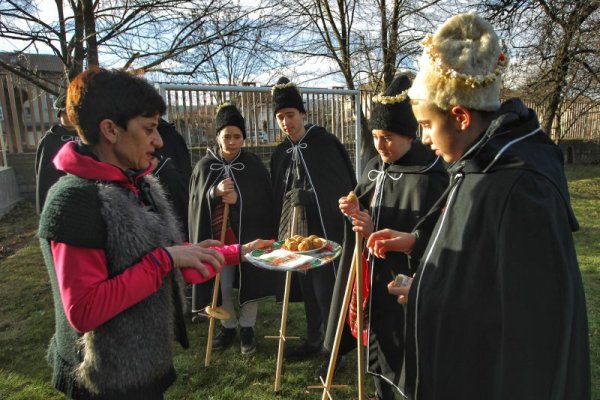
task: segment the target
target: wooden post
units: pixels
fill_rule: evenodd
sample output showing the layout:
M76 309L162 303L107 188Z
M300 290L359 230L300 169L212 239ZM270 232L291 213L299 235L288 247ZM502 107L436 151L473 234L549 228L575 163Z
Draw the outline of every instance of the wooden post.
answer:
M215 317L209 314L209 328L207 340L207 346L205 358L205 365L206 367L210 365L210 363L212 352L212 346L214 331ZM225 203L223 213L223 218L220 235L220 242L224 244L227 227L227 222L229 214L229 204ZM217 273L215 277L211 307L213 310L217 307L220 283L220 273Z
M364 379L365 373L363 344L362 340L363 322L364 314L362 308L363 299L362 288L362 236L357 232L355 236L355 247L351 267L348 278L335 336L326 378L325 382L320 386L309 386L308 388L323 388L322 400L331 399L330 388L346 387L348 385L332 385L339 347L351 297L353 285L356 285L357 295L356 305L357 307L357 378L358 400L364 400Z
M363 302L363 279L361 250L362 246L362 241L360 233L356 232L355 239L355 252L356 256L354 259L356 275L356 280L357 322L357 374L358 400L364 400L365 398L364 390L365 364L363 347L363 327L364 323Z
M287 270L286 276L282 309L282 315L280 329L280 333L278 337L279 341L277 361L274 389L275 393L279 391L281 386L281 380L283 361L284 350L285 348L286 334L287 318L289 298L289 293L291 284L292 272ZM290 237L297 233L295 231L298 207L296 206L293 211L292 218L292 223L290 229ZM295 339L298 337L288 337ZM266 337L270 339L274 337Z
M336 332L331 350L331 354L325 381L321 387L323 387L322 400L325 400L332 397L329 392L333 385L332 385L339 348L345 323L349 305L356 276L356 259L360 259L360 253L357 252L357 247L355 247L346 286L341 309L337 324ZM345 387L348 385L335 385L335 387ZM357 240L359 235L357 232Z

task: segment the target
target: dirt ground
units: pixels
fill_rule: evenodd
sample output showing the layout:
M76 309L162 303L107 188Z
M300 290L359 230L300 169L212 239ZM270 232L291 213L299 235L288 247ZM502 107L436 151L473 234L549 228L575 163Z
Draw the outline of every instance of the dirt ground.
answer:
M37 233L38 223L38 217L35 210L35 204L31 201L23 200L16 205L11 211L0 219L0 261L15 253L19 249L30 243Z

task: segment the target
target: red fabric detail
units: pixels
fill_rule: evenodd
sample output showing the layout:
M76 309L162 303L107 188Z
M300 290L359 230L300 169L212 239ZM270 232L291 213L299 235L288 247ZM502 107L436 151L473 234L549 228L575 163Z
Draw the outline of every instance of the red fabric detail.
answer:
M212 227L212 232L213 236L216 240L220 240L223 221L223 217L224 213L225 203L219 202L216 206L213 214L213 218L211 223ZM239 243L235 233L231 227L231 220L228 215L224 244L230 244Z
M214 278L217 272L210 264L204 263L209 272L209 276L205 277L196 268L188 267L181 268L182 276L187 283L194 284L202 283ZM235 244L231 245L227 245L220 247L210 247L219 250L225 259L225 265L237 265L240 261L240 244Z
M164 248L158 248L144 255L140 261L127 269L122 273L109 279L104 250L79 247L58 242L51 241L51 249L60 293L66 317L76 331L85 332L93 330L128 308L156 292L161 287L163 279L172 268L171 257ZM240 261L240 244L215 247L224 257L226 265L237 265ZM199 283L211 279L217 273L209 264L205 264L213 274L205 279L195 268L181 268L189 271L183 274L191 274L202 279Z
M114 165L98 161L91 157L77 152L78 143L76 140L65 144L53 159L53 163L58 170L89 180L97 180L111 182L116 182L132 190L137 194L137 190L122 170ZM137 180L151 173L155 166L152 163L147 169L135 176Z
M163 278L172 268L170 255L163 249L158 248L143 256L141 260L120 274L109 279L104 250L79 247L62 243L51 241L51 247L56 274L61 297L66 316L73 328L80 332L85 332L93 330L123 311L154 293L161 287Z
M191 267L184 267L180 269L185 282L191 284L199 284L207 281L215 277L216 271L211 265L205 264L206 267L209 273L209 274L206 278L198 269Z
M368 344L368 324L369 320L368 309L370 290L370 267L364 252L361 253L362 273L362 278L363 286L362 290L363 300L362 308L363 312L363 331L362 333L363 343L366 347ZM353 336L356 338L358 333L357 332L358 328L357 323L357 291L356 282L355 280L353 288L346 321L347 321Z
M234 244L238 243L238 240L232 228L230 227L228 227L226 231L225 238L225 244L229 245L230 244Z

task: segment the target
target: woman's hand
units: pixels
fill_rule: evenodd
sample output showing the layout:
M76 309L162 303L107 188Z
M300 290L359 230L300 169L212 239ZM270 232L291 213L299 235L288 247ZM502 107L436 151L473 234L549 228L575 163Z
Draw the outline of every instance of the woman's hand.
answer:
M370 214L366 211L356 211L352 218L353 231L361 233L365 237L369 237L373 231L374 227Z
M367 240L367 247L370 253L379 258L385 258L386 252L391 251L403 252L408 254L411 252L416 240L416 236L413 234L405 232L400 232L389 229L385 229L372 233Z
M197 269L204 277L210 276L210 272L207 268L205 264L210 264L219 273L224 266L225 258L218 250L208 247L211 246L220 246L221 242L214 240L206 240L197 244L173 246L166 248L173 260L174 268L182 268L189 267Z
M276 240L262 239L257 239L255 240L250 242L246 244L242 245L241 251L242 255L246 254L254 250L259 249L263 249L271 247L275 241Z
M222 202L226 204L235 204L237 201L237 197L238 197L233 180L229 176L220 182L214 189L214 195L222 198Z

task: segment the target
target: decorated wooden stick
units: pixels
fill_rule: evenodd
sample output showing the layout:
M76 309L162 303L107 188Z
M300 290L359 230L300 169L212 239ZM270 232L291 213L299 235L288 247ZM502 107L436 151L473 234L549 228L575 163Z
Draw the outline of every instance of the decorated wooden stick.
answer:
M207 340L207 346L205 358L205 366L209 367L212 353L212 344L213 340L215 319L229 319L229 315L224 309L217 307L220 284L220 273L217 273L215 277L212 300L211 306L206 307L205 311L209 317L209 328ZM229 204L224 204L222 227L221 225L220 239L221 243L224 243L227 229L227 222L229 214Z
M356 232L355 239L355 253L356 255L354 259L356 275L356 289L357 326L357 374L358 400L365 400L364 390L365 370L365 364L363 346L364 313L363 310L363 278L361 252L362 240L360 233Z
M280 390L284 351L286 339L297 339L297 337L286 337L286 331L288 307L290 290L292 275L292 271L287 271L286 276L283 301L282 310L282 315L280 329L280 334L277 338L279 339L279 343L277 361L274 389L275 393ZM297 233L295 231L298 207L294 207L292 217L292 221L290 229L290 237Z
M355 282L356 272L356 265L355 261L357 257L360 257L360 253L357 253L355 246L355 248L350 269L344 294L342 305L338 319L336 331L331 351L331 354L325 381L322 386L317 386L317 388L323 388L322 400L331 399L330 389L334 387L347 387L347 385L332 385L336 363L342 336L350 301L352 296L352 289ZM313 388L311 385L309 388Z

